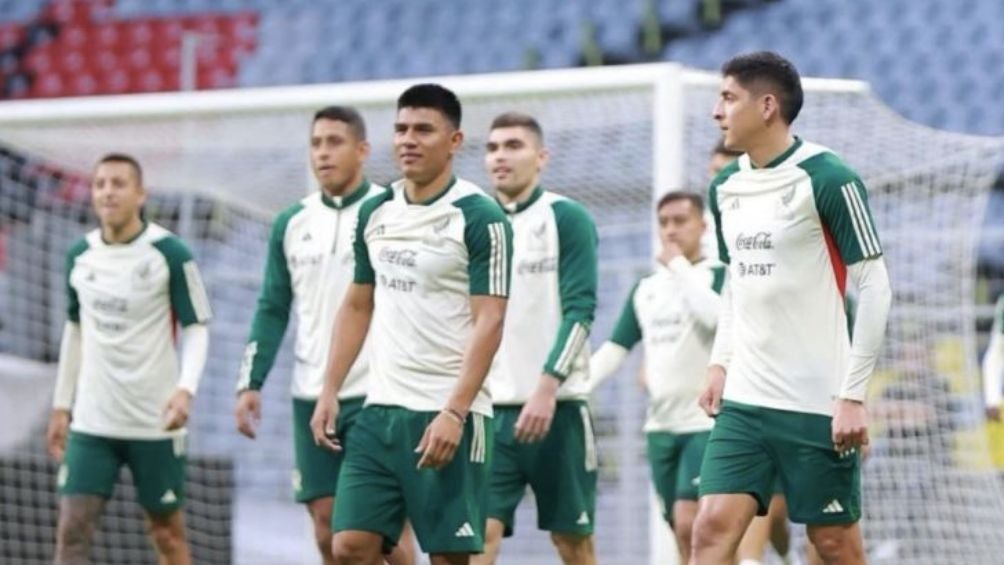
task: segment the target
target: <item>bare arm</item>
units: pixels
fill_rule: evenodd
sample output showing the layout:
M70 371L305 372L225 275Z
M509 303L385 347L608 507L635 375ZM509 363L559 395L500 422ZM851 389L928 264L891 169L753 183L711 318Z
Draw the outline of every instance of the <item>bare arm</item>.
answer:
M334 426L338 411L337 396L349 372L364 344L372 318L374 307L374 286L369 284L352 283L348 289L334 320L324 382L311 423L311 427L316 443L338 451L341 447L327 438L335 433Z

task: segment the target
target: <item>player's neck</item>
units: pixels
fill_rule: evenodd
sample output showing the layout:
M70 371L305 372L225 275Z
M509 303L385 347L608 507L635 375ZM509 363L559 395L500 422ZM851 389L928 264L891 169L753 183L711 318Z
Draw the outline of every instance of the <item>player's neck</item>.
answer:
M684 253L684 257L688 260L687 261L693 265L699 262L703 259L702 251L699 247L698 249L689 253Z
M407 198L409 202L419 204L424 203L434 198L447 188L453 176L452 167L445 167L440 173L430 180L422 182L407 178L405 180L404 187Z
M520 204L524 203L530 199L539 183L539 179L535 178L530 183L513 194L507 194L501 190L497 190L497 195L500 202L505 205L512 204Z
M105 243L114 244L129 243L145 229L145 222L137 216L121 226L102 225L101 230L102 238Z
M363 173L361 170L346 183L339 187L322 187L322 191L330 198L340 197L344 198L352 195L355 191L359 189L363 181Z
M771 130L765 131L760 139L755 143L751 147L747 152L754 167L759 168L765 167L790 148L796 140L786 128L782 130Z

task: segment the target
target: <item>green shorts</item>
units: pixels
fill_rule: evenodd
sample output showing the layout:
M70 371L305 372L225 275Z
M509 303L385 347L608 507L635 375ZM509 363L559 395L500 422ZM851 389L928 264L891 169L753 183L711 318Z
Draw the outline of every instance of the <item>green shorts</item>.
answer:
M295 467L292 473L292 485L296 501L302 503L307 503L319 498L334 496L336 489L344 452L337 453L315 444L309 423L316 405L316 400L310 400L293 398L293 431L295 455ZM341 444L346 446L347 436L363 406L364 397L340 400L340 407L335 429Z
M69 435L65 457L58 474L58 486L60 495L96 495L107 499L111 497L122 466L126 465L130 469L140 505L151 515L164 515L182 507L185 496L185 437L153 440L117 439L71 431Z
M657 431L647 433L647 454L651 468L652 480L659 499L663 517L667 522L672 523L673 505L678 500L696 501L701 480L701 466L707 442L710 435L709 431L679 434Z
M348 441L337 490L333 532L352 530L372 532L383 535L385 551L397 544L405 519L410 520L422 550L427 553L481 553L483 549L486 517L488 474L491 463L493 438L489 431L492 419L472 412L466 421L460 444L451 462L439 470L416 468L421 454L415 452L427 426L437 416L438 412L418 412L395 406L367 405L360 412Z
M512 535L515 525L515 512L529 484L536 498L538 528L546 531L576 535L589 535L593 534L598 473L596 449L589 408L585 401L559 401L557 405L549 433L541 442L528 444L516 442L513 431L523 406L494 406L495 447L490 482L490 498L488 516L504 523L506 536Z
M860 457L857 451L843 457L834 450L831 435L831 418L823 415L765 408L725 400L710 437L701 472L700 495L735 493L748 493L757 499L759 515L766 514L774 487L775 477L779 477L792 522L814 525L853 523L861 517L860 475Z

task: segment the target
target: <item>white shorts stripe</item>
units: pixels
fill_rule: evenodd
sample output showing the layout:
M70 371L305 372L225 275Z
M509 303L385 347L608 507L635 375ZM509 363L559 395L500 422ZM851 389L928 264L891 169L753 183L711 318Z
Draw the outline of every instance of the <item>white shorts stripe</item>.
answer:
M580 414L582 421L584 433L585 449L585 457L584 466L586 471L593 471L597 469L598 465L595 436L592 427L590 415L588 407L584 406L580 406Z

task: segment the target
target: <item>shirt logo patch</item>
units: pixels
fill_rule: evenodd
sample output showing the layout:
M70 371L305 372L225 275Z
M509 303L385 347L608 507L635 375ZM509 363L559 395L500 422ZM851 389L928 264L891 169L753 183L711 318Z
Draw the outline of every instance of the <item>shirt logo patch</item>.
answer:
M132 270L131 281L133 290L147 290L151 288L153 283L151 279L151 266L149 262L144 262Z

